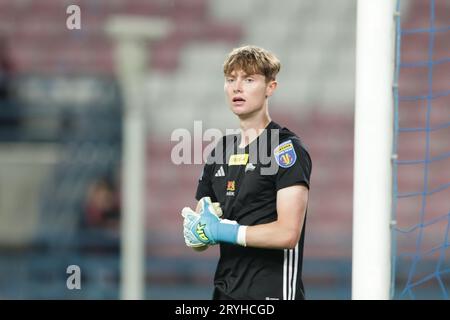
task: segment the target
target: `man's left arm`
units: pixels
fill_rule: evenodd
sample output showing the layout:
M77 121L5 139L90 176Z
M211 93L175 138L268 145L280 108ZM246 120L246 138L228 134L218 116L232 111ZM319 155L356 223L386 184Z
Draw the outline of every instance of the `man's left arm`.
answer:
M295 248L299 240L304 223L308 199L309 189L302 185L295 185L278 190L277 195L277 207L278 219L270 223L252 226L248 226L246 230L246 246L253 247L281 249L286 249Z
M270 223L252 226L246 226L240 225L235 221L217 218L216 209L209 198L202 198L200 201L201 206L200 213L196 213L188 208L183 209L185 241L188 246L193 247L204 245L213 245L219 243L237 244L243 246L264 248L283 249L295 248L299 240L304 223L308 198L308 188L302 185L296 185L280 189L277 193L277 207L278 217L276 221Z
M295 248L299 241L304 223L308 201L309 191L309 185L311 170L311 159L308 153L299 140L294 138L283 142L274 150L275 160L279 165L279 169L276 176L275 183L277 192L276 196L277 220L271 223L248 227L246 231L246 245L254 247L283 249L288 248Z

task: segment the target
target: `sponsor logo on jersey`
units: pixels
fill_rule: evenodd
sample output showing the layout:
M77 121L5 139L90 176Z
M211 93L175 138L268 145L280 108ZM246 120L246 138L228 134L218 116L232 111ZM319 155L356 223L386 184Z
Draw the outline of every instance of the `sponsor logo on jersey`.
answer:
M220 166L220 167L215 174L215 177L223 177L225 176L225 172L224 171L223 166Z
M236 165L246 165L248 162L249 154L235 154L230 156L228 164L229 166Z
M287 168L291 167L295 162L297 158L296 153L295 151L291 140L289 140L284 142L277 146L274 150L274 156L277 163L280 167Z
M245 172L250 171L254 171L256 167L251 163L248 163L245 168Z

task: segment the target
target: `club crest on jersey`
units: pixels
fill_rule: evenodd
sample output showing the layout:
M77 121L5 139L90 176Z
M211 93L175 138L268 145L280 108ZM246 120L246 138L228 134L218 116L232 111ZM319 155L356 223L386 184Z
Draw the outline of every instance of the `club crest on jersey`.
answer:
M227 181L227 190L226 188L227 192L226 195L229 196L234 196L235 194L236 187L235 182L236 181Z
M297 158L296 153L295 151L291 140L289 140L284 142L277 146L274 150L274 156L277 163L280 167L284 168L288 168L292 166L295 162Z
M235 181L227 181L227 191L235 191Z

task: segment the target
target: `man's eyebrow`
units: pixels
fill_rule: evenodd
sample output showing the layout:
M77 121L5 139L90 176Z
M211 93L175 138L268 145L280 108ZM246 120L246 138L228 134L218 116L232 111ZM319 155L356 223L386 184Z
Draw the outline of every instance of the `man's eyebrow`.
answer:
M244 73L243 72L242 77L248 77L256 75L258 73L252 73L250 74ZM236 77L239 75L235 75L229 74L230 75L226 75L226 77Z
M247 73L243 73L243 77L249 77L259 75L261 75L261 73L257 72L253 72L248 74Z

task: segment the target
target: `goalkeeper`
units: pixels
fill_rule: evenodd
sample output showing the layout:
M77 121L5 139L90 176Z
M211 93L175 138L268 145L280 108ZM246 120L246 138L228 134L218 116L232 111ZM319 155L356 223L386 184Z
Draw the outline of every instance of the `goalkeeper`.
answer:
M272 121L268 111L268 99L277 88L276 76L280 69L280 62L274 55L259 47L246 46L232 50L224 64L225 85L224 90L231 110L240 120L240 134L225 137L216 145L203 169L195 197L199 201L196 211L185 207L182 212L184 219L184 234L186 245L197 250L203 250L212 245L220 244L220 257L215 274L213 299L231 300L236 299L304 299L304 289L302 281L302 266L306 216L311 168L311 159L299 139L294 133ZM276 168L270 175L263 172L270 166L261 160L261 156L254 157L253 150L264 151ZM278 142L269 146L267 141L274 141L275 136Z

